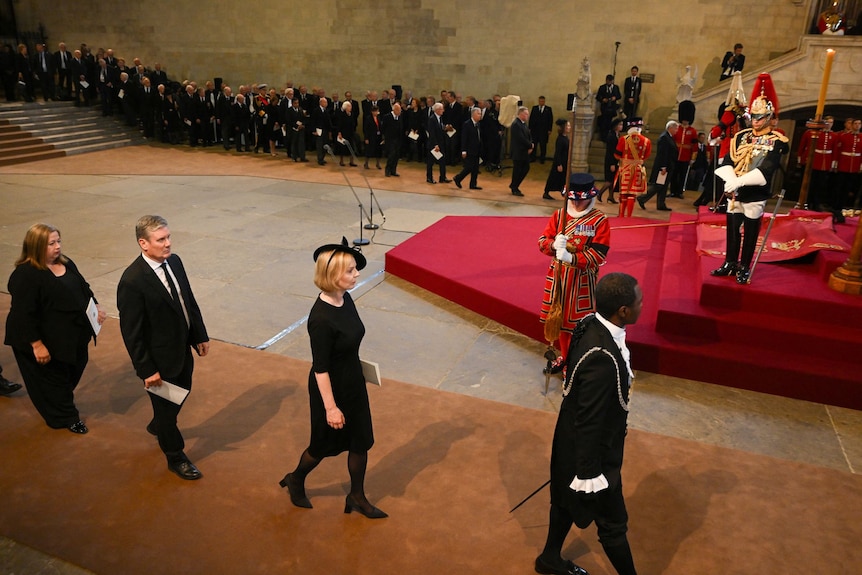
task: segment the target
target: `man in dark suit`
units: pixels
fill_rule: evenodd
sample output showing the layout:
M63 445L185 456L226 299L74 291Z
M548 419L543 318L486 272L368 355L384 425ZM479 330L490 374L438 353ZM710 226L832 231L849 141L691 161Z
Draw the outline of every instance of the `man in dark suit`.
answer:
M613 119L619 109L619 103L622 97L619 87L614 82L614 77L611 73L606 76L606 83L599 87L596 94L596 99L599 103L600 109L600 116L598 122L599 135L604 140L607 136Z
M291 104L286 113L285 123L289 146L290 156L296 162L307 162L306 153L306 131L307 119L305 111L300 106L299 97L293 97Z
M386 152L387 160L385 168L385 177L393 176L398 178L397 167L401 152L401 143L404 132L404 124L401 113L402 112L400 104L396 102L393 106L391 112L381 117L382 131L384 146Z
M159 216L148 215L139 219L136 225L136 236L142 252L124 272L118 285L117 298L121 333L138 378L143 379L146 390L155 390L167 382L191 391L194 362L191 350L195 350L202 358L209 352L209 340L199 308L180 258L171 252L171 234L165 219ZM153 417L146 430L158 438L159 445L166 457L169 470L186 480L199 479L202 475L184 453L184 440L177 426L177 418L182 405L151 392L149 396L153 407Z
M567 377L552 446L551 463L551 505L547 538L543 551L534 561L537 573L560 573L586 575L585 570L561 557L561 550L572 524L583 530L595 521L600 542L612 565L620 575L635 575L636 571L626 534L628 517L623 496L621 477L632 374L629 351L625 342L626 326L637 323L643 304L643 294L634 277L623 273L611 273L602 277L595 290L597 312L580 321L573 334L567 361Z
M152 70L149 75L152 86L157 88L159 84L164 84L167 88L168 79L167 75L161 68L160 63L155 63L153 72Z
M513 164L511 181L509 186L513 196L524 196L519 187L527 175L530 169L530 154L534 147L528 127L527 122L529 115L529 109L523 106L519 106L516 118L511 125L511 157Z
M113 116L113 101L118 88L119 81L119 77L116 73L116 68L108 66L105 59L99 59L99 71L97 72L96 79L102 107L102 116Z
M327 111L328 101L326 97L319 97L319 105L311 109L311 119L312 129L315 139L315 146L317 153L317 161L319 165L326 165L325 157L327 152L326 148L329 144L330 140L330 136L333 128L332 117Z
M54 53L54 61L57 73L57 81L58 97L61 99L67 99L71 91L72 84L71 65L73 57L71 52L66 49L65 43L60 42L58 46L59 50Z
M734 46L733 52L729 51L724 55L721 66L720 81L726 80L732 76L734 72L743 70L745 61L745 55L742 54L743 46L741 43L736 43Z
M245 151L246 152L250 151L250 133L249 129L251 120L251 114L245 100L245 94L239 93L231 107L231 115L234 132L234 136L235 148L237 152Z
M448 137L445 132L442 118L444 110L444 105L439 102L433 104L431 115L426 125L427 138L426 145L428 152L426 162L426 179L427 183L432 184L436 183L433 177L433 167L436 163L439 167L439 182L446 183L450 181L446 177L446 140ZM434 157L434 153L440 154L439 159Z
M636 65L631 68L631 73L630 77L626 78L624 85L624 97L623 110L626 118L630 118L636 116L641 93L642 82L639 76L639 69Z
M17 53L15 59L15 68L18 82L21 87L24 94L24 98L26 102L33 102L35 98L34 93L34 85L33 68L30 56L28 54L27 46L24 44L19 44Z
M464 123L461 130L461 154L463 162L463 167L460 173L454 177L454 182L457 187L461 188L461 182L469 173L470 177L469 188L473 190L481 190L482 188L477 185L481 147L480 121L482 118L482 109L474 107L471 111L471 118Z
M540 163L544 163L546 155L548 141L554 124L552 108L545 105L545 97L541 95L538 99L538 105L533 106L529 118L529 127L534 147L531 154L531 160L535 162L537 150L540 152Z
M53 57L51 53L47 51L44 44L36 44L36 52L31 63L34 75L38 79L44 101L55 100L55 85L54 81L55 65Z
M666 129L658 139L657 150L651 173L647 192L637 197L637 201L641 209L645 209L645 202L657 195L657 209L661 211L672 211L665 203L668 185L670 184L678 155L678 149L674 137L680 126L678 122L671 120L666 124Z
M74 87L75 93L75 107L82 105L89 106L89 100L87 94L87 89L80 84L87 81L87 68L80 50L75 50L70 70L70 75L71 83Z
M137 99L140 118L143 128L143 134L145 138L151 138L155 135L156 115L155 110L160 103L157 92L153 87L149 78L144 76L141 88L137 88Z

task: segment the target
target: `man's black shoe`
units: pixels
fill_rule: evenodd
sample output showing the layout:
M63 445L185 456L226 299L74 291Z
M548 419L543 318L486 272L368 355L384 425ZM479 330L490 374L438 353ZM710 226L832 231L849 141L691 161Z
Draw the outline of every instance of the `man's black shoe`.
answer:
M202 473L196 468L194 464L187 460L183 460L175 463L168 463L168 469L176 474L181 478L187 480L196 480L202 478Z
M1 376L0 377L0 396L6 396L11 394L21 389L21 384L14 383Z

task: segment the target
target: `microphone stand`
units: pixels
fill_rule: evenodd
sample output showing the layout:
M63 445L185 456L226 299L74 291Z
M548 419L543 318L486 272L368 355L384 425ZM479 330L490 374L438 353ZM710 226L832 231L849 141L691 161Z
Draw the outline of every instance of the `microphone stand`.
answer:
M356 203L359 204L359 238L353 240L353 246L366 246L372 242L362 237L362 219L369 219L361 200L354 189L346 173L342 170L340 175L344 176L344 180L350 188L350 191L353 192L353 197L356 198ZM332 150L332 146L327 144L322 148L327 151L325 152L334 158L335 158L335 154ZM353 158L357 158L353 153L353 148L347 143L347 148Z
M617 54L621 44L618 40L615 44L614 60L613 67L613 75L615 79L616 77Z
M379 212L385 223L385 215L373 191L373 189L364 174L362 174L370 193L370 198L369 202L370 208L370 214L369 223L364 225L364 229L371 230L377 230L380 226L373 222L374 206L376 204Z

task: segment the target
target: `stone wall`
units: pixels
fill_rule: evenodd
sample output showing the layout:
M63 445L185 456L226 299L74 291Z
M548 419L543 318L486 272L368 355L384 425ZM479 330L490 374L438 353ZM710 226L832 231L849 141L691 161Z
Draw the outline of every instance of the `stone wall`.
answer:
M90 0L65 1L32 0L15 4L20 29L33 29L43 22L52 52L61 39L71 48L85 41L92 47L111 47L128 60L139 56L148 66L159 60L171 78L203 80L218 76L234 87L242 83L264 82L279 87L289 80L340 92L350 89L358 100L365 91L399 84L416 94L437 93L444 88L483 98L495 93L518 95L531 106L541 93L559 114L565 108L566 94L574 92L581 59L588 56L592 64L593 90L613 68L615 42L621 42L616 59L619 84L632 65L638 65L642 73L655 75L655 83L644 85L642 113L655 130L662 127L675 103L678 76L686 65L699 67L696 91L717 83L721 56L737 41L745 44L746 70L765 65L772 55L794 50L808 25L812 0L724 0L685 0L594 2L518 2L504 0L451 3L422 0L318 0L314 2L243 2L219 0L141 0L137 2L107 4Z

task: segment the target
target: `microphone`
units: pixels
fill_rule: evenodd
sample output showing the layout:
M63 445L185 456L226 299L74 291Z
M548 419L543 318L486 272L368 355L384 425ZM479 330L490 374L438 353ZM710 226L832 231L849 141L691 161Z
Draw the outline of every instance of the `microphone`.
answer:
M333 150L329 144L325 144L323 147L326 153L331 156L334 156Z
M621 44L621 42L617 41L616 40L615 45L618 48Z

